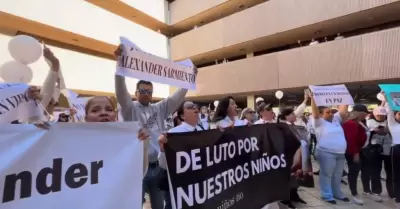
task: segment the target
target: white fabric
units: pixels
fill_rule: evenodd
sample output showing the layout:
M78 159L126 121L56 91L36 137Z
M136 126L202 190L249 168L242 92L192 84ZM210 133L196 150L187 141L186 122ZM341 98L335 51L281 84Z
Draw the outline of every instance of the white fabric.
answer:
M196 125L196 127L190 125L185 122L182 122L180 125L173 128L168 131L168 133L177 133L188 132L192 132L196 129L199 131L203 130L200 126ZM164 152L159 152L158 158L159 166L164 169L167 170L167 163L166 159L165 154Z
M261 124L272 123L276 123L276 121L274 120L268 121L261 119L257 120L254 124Z
M347 143L345 138L343 129L341 125L342 119L339 113L334 114L332 122L327 121L321 117L317 119L313 117L311 118L311 122L318 140L317 147L322 150L327 151L332 153L343 154L345 153L347 147Z
M17 125L0 125L0 187L2 192L10 194L15 191L14 200L10 198L8 202L1 203L0 208L15 209L29 209L33 208L52 209L56 206L60 209L82 208L89 209L104 209L108 208L129 209L142 207L143 151L143 143L136 138L138 127L137 122L128 123L56 123L48 130L43 130L29 124ZM33 184L29 185L29 175L24 175L21 180L14 184L13 180L5 184L8 175L19 174L22 172L31 174ZM21 184L31 187L31 194L24 198L20 198L21 194ZM54 192L44 189L53 185ZM46 192L40 195L39 188ZM86 181L79 187L79 181ZM14 191L13 185L17 186ZM0 197L4 201L4 196Z
M388 114L387 115L388 127L392 136L392 145L396 145L400 144L400 125L395 119L394 111L392 110L390 106L386 104L386 106Z
M227 116L226 118L221 120L217 122L217 126L221 128L227 128L232 122L232 120ZM236 116L234 119L234 126L243 126L247 125L247 121L241 120Z

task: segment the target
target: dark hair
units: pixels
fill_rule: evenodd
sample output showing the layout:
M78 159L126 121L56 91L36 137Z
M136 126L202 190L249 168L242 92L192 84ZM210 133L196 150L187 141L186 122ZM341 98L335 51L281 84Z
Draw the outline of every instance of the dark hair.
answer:
M143 80L139 80L136 85L136 89L139 89L139 87L141 84L153 86L152 82Z
M185 101L183 102L179 105L179 106L176 111L177 115L176 117L181 121L185 121L184 120L181 116L183 115L184 111L184 105Z
M224 98L220 100L219 99L219 103L215 111L214 117L210 120L212 120L212 122L216 122L223 119L227 116L228 112L227 113L228 106L229 108L230 99L234 100L234 98L230 96L228 96Z
M325 109L330 108L326 106L318 106L319 114L322 114Z
M282 110L278 117L278 123L282 121L286 121L286 116L287 116L293 113L294 111L294 110L290 108L286 108Z
M173 118L174 127L178 126L179 124L182 120L177 116Z

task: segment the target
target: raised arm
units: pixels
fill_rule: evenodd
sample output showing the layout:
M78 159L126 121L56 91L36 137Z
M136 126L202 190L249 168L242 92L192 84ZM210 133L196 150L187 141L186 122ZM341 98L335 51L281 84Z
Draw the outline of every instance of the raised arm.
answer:
M132 118L133 105L131 96L126 86L125 77L117 75L115 75L115 84L116 98L121 107L121 112L123 117L125 121L130 121L134 118ZM123 51L123 46L121 45L115 50L114 54L116 58L117 64L119 61L119 59Z
M304 101L295 109L297 110L294 110L294 114L296 115L297 118L303 117L302 116L305 110L306 106L307 103L309 98L309 94L305 91L304 97Z
M172 95L161 101L157 103L156 104L157 107L163 115L164 118L166 118L176 110L183 101L188 91L187 89L183 89L181 88ZM193 70L195 75L197 75L197 71L198 72L196 67L194 67Z
M56 83L59 77L60 67L60 63L59 61L50 49L45 46L44 45L43 54L43 55L47 62L50 68L50 70L42 86L41 93L40 91L41 99L41 103L45 109L46 108L47 108L53 96L56 87Z
M176 110L183 101L185 97L188 90L186 89L180 89L177 91L172 95L157 103L156 104L157 108L159 109L161 114L166 118Z
M344 120L346 117L348 113L348 109L349 105L340 105L338 111L339 116L340 114L341 121L345 121Z

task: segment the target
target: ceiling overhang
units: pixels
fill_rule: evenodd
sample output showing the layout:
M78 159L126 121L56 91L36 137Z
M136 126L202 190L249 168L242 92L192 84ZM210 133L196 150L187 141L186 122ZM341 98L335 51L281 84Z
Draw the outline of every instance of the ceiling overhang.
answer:
M162 34L168 37L172 37L188 31L193 29L195 25L200 26L206 24L225 17L230 15L261 3L267 0L229 0L207 10L203 11L177 23L172 25L167 24L158 20L143 12L119 0L86 0L87 2L97 6L131 21L137 24L141 25L154 31Z
M23 34L29 35L41 40L50 45L75 51L105 58L110 59L114 59L113 52L117 46L97 40L77 34L57 28L34 21L30 20L24 18L0 11L0 33L12 36Z

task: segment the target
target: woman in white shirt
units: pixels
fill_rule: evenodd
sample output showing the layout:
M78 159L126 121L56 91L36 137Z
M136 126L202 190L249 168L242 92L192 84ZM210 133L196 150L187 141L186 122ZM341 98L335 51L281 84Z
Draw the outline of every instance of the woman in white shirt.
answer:
M237 106L235 101L232 97L228 96L219 101L219 103L216 109L214 117L212 118L212 122L216 123L217 128L227 128L237 126L242 126L247 125L247 122L238 118L237 111Z
M179 133L186 132L203 131L203 127L198 124L198 117L199 113L197 105L190 101L186 101L178 108L177 112L177 116L182 120L181 124L169 130L168 129L168 133ZM162 177L159 181L161 181L159 185L161 189L165 191L165 200L166 204L164 209L172 209L172 203L170 197L169 189L168 184L168 177L166 171L161 171L163 172ZM167 163L164 151L164 145L167 141L167 137L163 133L158 139L160 147L160 152L158 158L159 165L162 169L167 170Z
M394 195L397 206L398 209L400 209L400 122L400 112L398 111L393 111L389 104L388 105L386 101L387 115L388 127L392 137L392 145L391 156L393 168Z
M250 124L254 124L253 123L256 119L255 111L250 108L245 108L241 113L240 119L245 121Z
M341 105L338 112L332 115L330 107L318 107L312 95L311 96L311 103L312 113L311 122L315 132L318 141L315 153L320 165L320 172L319 177L320 191L322 199L331 204L336 204L336 199L349 202L349 199L345 196L341 190L341 180L344 168L345 160L345 153L347 145L343 130L341 124L348 111L348 105Z
M371 133L371 134L367 141L362 150L361 161L361 179L363 184L364 194L371 195L371 197L374 201L381 202L382 198L380 195L382 192L381 176L382 164L383 162L386 175L386 186L389 197L394 198L393 184L392 173L392 164L390 154L392 143L392 139L389 132L387 128L387 119L386 121L387 112L385 107L379 106L381 107L376 107L373 111L372 117L366 121L367 126ZM375 151L379 149L379 153L371 153L371 149L369 149L373 147Z

